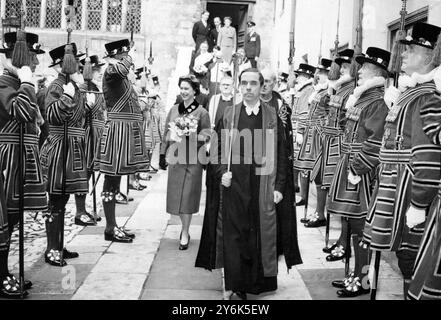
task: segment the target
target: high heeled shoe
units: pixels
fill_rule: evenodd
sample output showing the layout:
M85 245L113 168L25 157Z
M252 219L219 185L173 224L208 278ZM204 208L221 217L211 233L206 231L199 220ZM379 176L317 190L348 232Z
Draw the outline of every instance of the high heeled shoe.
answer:
M187 244L183 245L184 244L180 243L179 248L180 251L184 251L188 250L190 241L191 239L190 235L188 235L188 240ZM181 241L182 239L182 234L181 232L180 239Z

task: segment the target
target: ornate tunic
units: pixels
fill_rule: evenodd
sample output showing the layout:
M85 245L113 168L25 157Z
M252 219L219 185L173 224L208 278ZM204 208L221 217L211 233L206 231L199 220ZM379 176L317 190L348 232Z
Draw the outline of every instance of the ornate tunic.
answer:
M89 91L95 92L95 102L92 106L86 103L86 111L85 144L86 148L85 150L87 162L87 168L89 172L95 171L99 171L99 166L100 144L105 125L105 106L104 95L101 93L96 85L92 83L89 88L87 85L81 87L85 94Z
M321 138L322 132L322 128L326 114L329 100L329 97L327 93L327 89L323 89L315 93L314 97L310 105L310 111L309 109L308 119L302 123L307 127L299 129L299 133L304 134L304 141L296 160L293 166L298 170L314 171L315 175L310 179L314 179L318 172L317 168L320 164L322 153L322 143Z
M306 121L308 117L309 111L309 99L314 90L312 83L312 81L308 81L305 85L298 90L293 99L293 104L291 121L294 134L294 139L296 139L296 134L306 127ZM300 150L299 145L294 141L294 156L296 157Z
M441 181L438 191L438 195L431 207L427 220L425 230L416 260L413 278L409 291L409 297L412 299L425 300L429 299L433 300L441 298L441 202ZM433 143L437 145L441 145L441 98L435 97L421 109L421 117L423 125L423 130Z
M323 129L323 145L321 169L322 179L322 188L330 188L336 170L337 164L341 157L341 142L344 129L345 107L347 101L349 97L353 92L355 87L355 83L353 78L345 83L343 83L336 93L330 97L329 110Z
M84 96L80 91L77 85L73 83L75 90L75 94L73 98L63 92L63 87L66 83L66 78L64 74L59 74L58 78L54 80L48 88L45 101L47 112L47 120L50 126L50 131L49 136L42 148L41 155L41 159L44 171L43 171L48 184L48 190L49 194L62 195L63 180L66 179L66 194L84 194L88 192L88 179L85 149L85 121L86 113ZM68 146L64 146L64 128L65 122L67 125ZM64 147L67 147L67 160L65 164L63 161L63 153ZM66 166L66 177L63 177L63 166Z
M433 82L427 82L408 89L401 94L396 104L390 111L386 121L383 143L380 153L379 183L374 192L373 201L371 202L364 232L364 241L370 243L372 249L382 251L405 251L415 255L418 251L424 230L424 226L417 226L410 231L405 222L405 214L411 203L418 208L428 208L436 195L440 176L440 148L430 143L422 128L420 110L432 99L435 86Z
M132 60L129 56L124 58L115 65L109 66L105 72L103 82L103 90L106 106L108 113L108 117L101 141L100 152L100 171L105 174L113 176L119 176L133 174L139 172L148 171L149 165L148 156L145 143L145 137L143 133L143 116L138 100L138 96L128 78L129 71L132 64Z
M19 141L20 123L24 124L24 152L25 156L24 171L25 180L24 187L24 210L38 211L47 209L47 200L41 166L38 154L38 148L39 140L35 120L38 113L38 108L34 85L30 83L20 83L19 79L5 71L4 75L0 76L0 184L0 250L6 250L9 237L8 230L8 215L19 213L19 187L21 183L19 175L19 156L20 152Z
M345 132L342 141L342 157L337 166L336 174L330 189L330 199L328 205L328 213L340 215L346 218L365 218L372 194L372 187L375 176L376 168L379 163L378 156L381 144L381 138L383 135L384 125L388 109L383 99L384 93L384 87L377 86L364 92L356 104L346 110L347 122ZM350 183L348 177L350 170L356 176L361 177L361 182L356 185Z

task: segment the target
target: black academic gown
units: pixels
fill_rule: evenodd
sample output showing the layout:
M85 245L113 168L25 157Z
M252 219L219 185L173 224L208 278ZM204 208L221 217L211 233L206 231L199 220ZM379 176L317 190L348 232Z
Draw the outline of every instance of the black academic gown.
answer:
M276 206L278 231L277 232L277 250L279 256L284 255L287 268L290 269L296 265L303 264L298 243L297 230L296 208L294 182L293 161L293 141L291 120L291 110L285 102L281 106L277 100L283 101L280 95L274 91L273 98L267 103L276 109L279 117L283 124L283 136L287 159L286 160L289 164L287 167L287 175L285 189L282 202Z
M206 184L206 205L200 245L195 267L202 268L212 271L223 267L221 230L222 226L222 218L219 214L221 185L221 180L216 174L216 167L212 164L207 165ZM219 102L214 124L215 124L215 131L218 132L222 121L225 109L229 106L231 106L233 101L225 101L221 98L220 102Z
M225 273L225 289L228 291L258 294L277 290L277 275L265 277L263 265L259 200L261 196L260 191L260 176L255 173L258 167L253 157L252 164L233 164L230 169L234 177L230 188L224 188L222 198L223 254ZM278 132L277 139L278 148L276 190L280 189L284 190L286 171L285 150L283 146L283 129L280 121L277 121ZM262 109L257 116L248 116L243 105L238 123L239 132L244 129L258 130L263 128ZM240 150L242 161L244 158L244 148L242 138ZM225 169L219 171L220 176Z

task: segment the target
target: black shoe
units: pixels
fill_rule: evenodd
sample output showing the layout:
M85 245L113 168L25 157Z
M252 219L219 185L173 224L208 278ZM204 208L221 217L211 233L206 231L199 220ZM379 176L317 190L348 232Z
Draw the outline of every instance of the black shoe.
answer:
M230 300L240 300L244 301L248 300L247 295L246 293L242 292L232 292L234 293L230 296Z
M340 299L341 298L354 298L359 296L368 294L370 293L370 289L366 289L362 287L359 277L355 278L351 284L350 284L345 288L336 292Z
M127 229L124 228L126 227L118 227L118 229L122 231L126 236L132 239L135 239L136 237L136 235L129 230Z
M346 251L344 247L341 245L339 245L332 250L331 254L326 257L326 260L329 262L341 261L341 260L345 259L346 255Z
M112 233L109 233L105 232L105 241L109 241L117 243L133 243L133 239L127 236L123 231L116 227L115 227Z
M339 244L335 243L330 247L326 247L322 249L323 252L327 254L331 254L332 252L338 245Z
M89 213L86 213L90 218L96 222L100 222L102 221L102 217L101 217L97 215L95 216Z
M305 222L305 227L308 228L316 228L325 227L326 225L326 219L322 219L324 220L312 220L306 223Z
M303 199L297 203L296 204L297 207L304 206L306 205L306 201Z
M87 214L84 214L79 217L75 217L74 223L78 226L82 226L86 227L91 226L96 226L96 222L95 221L92 217L91 215L86 213Z
M141 191L145 190L147 187L140 184L139 181L135 181L135 182L129 185L129 188L130 190Z
M22 298L20 291L20 285L18 280L12 275L7 275L0 280L0 297L6 299L15 299L17 300ZM23 298L27 297L29 295L27 291L26 290L26 283L25 285L23 294Z
M334 281L331 283L333 287L340 289L344 289L345 288L354 281L354 277L355 277L354 273L351 273L348 277L342 280L338 280Z
M179 248L180 251L184 251L188 250L190 241L191 239L190 234L188 237L188 243L184 245L180 243ZM182 234L181 232L180 241L182 238Z
M117 204L127 205L129 201L126 195L125 195L120 192L115 195L115 199Z
M45 262L55 267L63 267L67 265L66 260L65 262L64 257L62 261L60 251L52 249L50 252L45 254Z
M63 259L67 259L66 260L79 258L79 254L76 252L72 252L68 251L65 247L63 250Z

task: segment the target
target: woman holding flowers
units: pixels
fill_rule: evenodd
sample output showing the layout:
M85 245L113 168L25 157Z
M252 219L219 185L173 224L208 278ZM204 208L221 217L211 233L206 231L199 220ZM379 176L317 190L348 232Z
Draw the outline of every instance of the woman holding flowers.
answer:
M169 164L167 195L167 213L180 216L182 227L179 250L187 250L189 245L190 239L189 230L193 214L199 213L200 202L202 187L202 182L203 166L201 162L206 155L205 146L209 139L210 135L210 120L208 112L200 105L195 101L195 97L200 93L200 84L194 75L191 75L180 78L179 85L183 102L174 106L170 111L167 117L165 130L161 152L161 160L163 163L166 156Z

